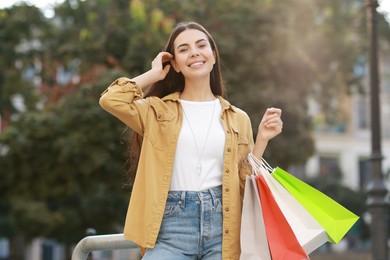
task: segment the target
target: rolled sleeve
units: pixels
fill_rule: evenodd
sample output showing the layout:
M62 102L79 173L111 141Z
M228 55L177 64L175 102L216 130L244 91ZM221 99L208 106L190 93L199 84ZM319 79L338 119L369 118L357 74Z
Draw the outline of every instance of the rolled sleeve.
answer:
M133 81L125 77L121 77L113 82L101 95L99 102L100 106L107 111L116 117L139 134L143 135L145 118L150 106L147 100L143 98L143 93L141 88Z

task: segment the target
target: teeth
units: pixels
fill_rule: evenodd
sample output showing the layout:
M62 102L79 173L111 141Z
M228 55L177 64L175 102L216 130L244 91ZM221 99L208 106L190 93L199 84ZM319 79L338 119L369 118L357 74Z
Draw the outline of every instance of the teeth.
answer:
M191 67L201 65L203 65L203 62L197 62L195 63L194 63L190 65Z

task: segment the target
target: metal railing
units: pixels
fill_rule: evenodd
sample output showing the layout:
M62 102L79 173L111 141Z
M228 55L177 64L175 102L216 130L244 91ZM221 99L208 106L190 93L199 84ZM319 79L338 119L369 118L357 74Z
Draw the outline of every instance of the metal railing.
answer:
M136 244L124 238L123 234L112 234L110 235L102 235L88 236L79 241L74 250L72 256L72 260L86 260L89 254L94 251L114 250L123 249L132 249L137 248Z

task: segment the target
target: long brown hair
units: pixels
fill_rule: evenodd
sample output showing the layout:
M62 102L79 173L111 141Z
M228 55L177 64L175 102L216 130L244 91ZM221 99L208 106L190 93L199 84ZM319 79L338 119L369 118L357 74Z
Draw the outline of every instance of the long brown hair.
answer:
M181 22L174 27L170 35L164 51L171 53L174 57L174 42L180 33L186 30L195 29L205 33L208 38L208 40L215 55L215 63L210 75L210 82L211 90L214 95L225 96L225 89L223 84L220 66L220 59L216 43L209 32L201 25L195 22ZM144 94L144 98L152 96L156 96L161 98L175 92L181 92L184 90L185 80L182 73L178 73L171 67L168 73L164 79L155 83L146 90ZM137 171L140 153L142 145L142 136L133 131L130 131L128 151L129 155L128 162L128 169L127 173L128 181L128 185L132 186ZM164 66L170 62L167 62Z

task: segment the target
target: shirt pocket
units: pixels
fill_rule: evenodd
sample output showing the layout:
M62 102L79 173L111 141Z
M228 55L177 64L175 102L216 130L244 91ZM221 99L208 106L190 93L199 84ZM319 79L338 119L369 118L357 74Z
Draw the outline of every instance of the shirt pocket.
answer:
M145 131L144 135L156 150L163 151L166 146L169 136L170 131L172 124L173 118L174 118L173 114L165 111L160 111L155 109L151 109L151 113L148 118L147 122L145 126Z
M232 126L232 130L233 130L235 136L235 140L237 144L237 151L236 162L238 162L242 160L250 151L249 150L249 140L247 136L239 131L235 126Z

